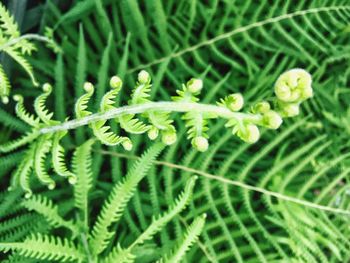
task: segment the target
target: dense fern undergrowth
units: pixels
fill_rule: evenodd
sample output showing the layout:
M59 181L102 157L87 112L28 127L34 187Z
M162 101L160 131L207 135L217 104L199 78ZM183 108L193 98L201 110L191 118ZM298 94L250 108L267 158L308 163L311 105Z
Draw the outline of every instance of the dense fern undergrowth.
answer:
M350 5L347 0L299 1L178 1L95 0L73 1L8 1L0 4L0 122L0 256L1 262L295 262L348 262L350 258L349 201L350 145L347 139L350 133L349 59Z

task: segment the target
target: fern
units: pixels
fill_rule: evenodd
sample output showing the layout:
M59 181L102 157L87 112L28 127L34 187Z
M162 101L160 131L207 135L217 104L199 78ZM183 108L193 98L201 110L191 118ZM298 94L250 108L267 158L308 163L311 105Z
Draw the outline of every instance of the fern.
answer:
M38 90L27 89L32 85L30 77L14 72L14 87L25 99L16 95L18 118L13 117L12 102L0 112L1 130L0 143L6 145L0 159L2 186L11 189L0 194L0 223L7 227L0 235L1 243L22 242L34 233L69 240L84 256L83 262L153 262L175 258L187 262L346 262L350 260L347 220L349 201L349 94L348 87L350 74L348 40L350 9L346 1L183 1L98 1L37 4L33 9L30 4L23 23L24 32L51 27L46 33L50 40L54 34L61 41L63 53L54 58L52 53L40 47L36 56L27 57L38 81L55 83L53 94L43 99L39 110L45 121L25 109L37 95ZM112 234L101 254L93 255L91 233L102 205L117 183L123 183L124 173L132 167L135 157L157 139L170 146L161 160L157 160L137 187L118 221L110 225L107 230ZM79 234L74 235L64 227L50 225L34 210L35 222L25 223L27 211L20 203L31 200L31 191L34 198L39 195L53 201L53 206L61 217L74 224ZM167 216L180 191L194 174L199 176L192 198L180 216ZM208 215L200 237L191 247L187 224L200 218L203 213ZM300 90L289 74L310 80L305 71L295 70L284 73L286 69L302 67L312 74L313 92L308 88ZM0 255L2 262L50 262L55 260L30 258L15 252ZM11 47L19 54L25 53L29 46L21 40L40 39L17 35L23 48L16 49L16 42L6 42L0 33L0 47ZM10 139L18 140L21 134L34 134L11 145ZM106 149L91 141L117 144ZM146 233L147 241L128 248ZM118 73L111 80L112 86L108 91L107 75ZM73 118L75 101L83 108ZM9 82L2 81L1 89L9 93ZM52 182L44 174L55 180L55 189L48 189ZM39 151L44 141L51 149ZM28 199L22 199L21 184ZM283 121L283 130L274 131ZM158 227L164 217L170 220ZM89 92L89 86L96 89L96 94ZM260 116L258 123L249 116ZM130 151L130 155L124 153L120 146ZM133 75L142 70L134 82ZM230 113L230 117L222 116L222 112ZM115 90L113 84L123 84ZM303 100L314 93L313 99ZM16 223L17 216L24 225Z
M83 253L78 250L77 249L74 244L73 244L66 239L62 239L57 237L54 238L46 235L33 235L25 239L22 243L18 242L10 243L0 243L0 250L6 252L10 250L17 251L22 256L45 260L59 260L62 262L73 261L80 262L84 262L85 257Z
M155 144L144 156L142 160L138 161L128 173L123 181L115 186L112 190L107 200L104 204L101 212L99 215L91 233L91 242L94 255L97 255L102 252L106 247L108 238L109 240L113 234L108 229L111 224L118 222L127 203L133 195L139 182L140 182L150 168L152 160L154 160L163 148L162 144Z
M25 57L26 54L30 54L37 49L32 43L27 40L31 39L35 39L49 43L54 47L57 47L51 39L37 35L31 34L20 36L19 28L12 15L8 12L3 4L0 4L0 51L4 52L7 54L19 64L21 65L23 69L27 72L34 86L38 86L39 85L36 79L35 79L32 67L29 63ZM0 97L4 103L8 103L9 99L8 98L10 91L11 86L8 78L4 70L2 65L0 65Z

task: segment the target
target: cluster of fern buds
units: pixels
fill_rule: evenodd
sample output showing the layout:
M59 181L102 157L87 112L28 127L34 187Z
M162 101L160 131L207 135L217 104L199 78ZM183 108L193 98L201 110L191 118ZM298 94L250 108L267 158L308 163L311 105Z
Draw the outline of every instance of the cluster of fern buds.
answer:
M43 94L36 99L34 105L36 116L28 113L23 104L23 99L19 94L13 97L17 101L16 110L18 117L31 126L32 130L21 138L0 146L0 152L10 152L29 143L27 152L13 178L13 184L20 184L30 196L29 176L33 169L41 182L45 184L51 189L55 187L55 183L45 170L45 160L51 152L54 171L59 175L67 177L72 185L76 180L75 176L65 164L65 151L59 141L67 134L68 130L86 125L90 127L95 137L102 143L109 146L120 145L126 150L132 150L132 141L126 136L122 136L112 131L108 121L116 122L128 134L140 134L147 133L148 137L153 140L160 136L163 143L169 146L177 141L176 129L171 118L171 112L183 112L182 118L187 129L187 136L194 148L200 151L206 151L209 145L208 138L209 120L223 118L227 120L226 127L232 129L232 133L247 143L254 143L260 138L259 125L271 129L278 129L282 123L282 118L296 116L299 112L299 106L301 102L312 96L311 77L307 72L301 69L293 69L282 74L278 79L275 85L276 98L271 103L264 101L254 104L247 113L240 112L244 105L243 96L239 93L229 95L221 99L214 105L199 103L199 95L204 86L202 80L194 78L182 85L182 89L176 91L177 95L172 97L172 101L162 101L154 102L150 100L151 78L149 73L143 70L139 73L136 85L131 94L131 98L126 106L116 107L115 100L123 85L122 80L117 76L113 76L110 80L110 89L101 99L99 111L93 114L88 108L88 103L94 93L94 85L88 82L84 84L85 93L75 102L75 111L76 119L61 123L53 118L54 113L49 111L45 105L46 101L52 90L51 84L43 84Z

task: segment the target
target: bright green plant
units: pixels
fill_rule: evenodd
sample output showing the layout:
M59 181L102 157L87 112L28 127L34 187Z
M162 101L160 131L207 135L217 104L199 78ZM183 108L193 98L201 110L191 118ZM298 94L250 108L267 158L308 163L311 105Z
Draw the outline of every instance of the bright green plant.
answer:
M32 67L29 63L25 57L25 55L31 55L36 49L35 45L31 42L29 40L33 39L41 41L46 42L53 47L58 51L58 48L55 44L52 39L42 36L35 34L27 34L21 36L18 26L13 17L6 9L3 4L0 3L0 51L5 53L22 66L29 76L34 86L38 86L39 84L35 78ZM10 93L11 85L2 65L0 63L0 96L3 102L4 103L8 103L8 97Z
M148 1L73 0L69 1L47 1L34 7L45 12L30 23L32 31L50 26L65 52L57 56L39 47L37 55L28 58L35 69L35 76L40 83L51 83L54 88L44 104L54 111L49 125L40 120L32 125L26 125L12 114L13 100L0 109L0 139L2 145L26 132L41 131L29 144L0 155L0 174L4 192L0 194L0 244L23 244L25 239L46 242L43 237L70 241L74 248L72 254L81 249L86 259L87 255L81 236L75 237L75 228L88 218L89 230L79 228L77 232L91 234L103 204L116 184L123 181L124 176L145 149L153 146L155 138L173 143L156 159L123 211L123 216L107 230L118 234L111 237L105 250L96 257L98 261L119 252L119 258L129 254L126 250L149 227L153 215L162 214L195 174L199 176L188 209L174 217L149 240L131 250L136 262L154 262L163 259L185 262L346 262L350 260L348 219L349 211L349 110L349 34L350 8L345 0L330 1L190 1L186 0ZM167 124L158 129L149 111L118 115L107 120L99 104L108 91L108 76L117 72L114 84L123 78L123 88L116 92L109 113L119 109L163 102L174 103L170 96L180 97L185 93L182 87L177 96L174 89L191 76L197 76L183 86L191 86L194 97L201 99L191 103L228 109L236 114L260 116L276 122L245 123L246 132L235 130L239 125L223 128L231 120L214 114L199 118L197 113L187 111L177 114L172 110L164 112L157 109L156 114ZM73 148L93 142L91 168L90 186L76 193L76 185L84 174L76 175L77 153ZM38 96L37 89L26 89L31 84L25 76L17 73L10 84L24 97L22 105L29 109L33 100ZM135 72L143 69L148 71L139 75L144 80L152 74L152 86L145 101L132 101ZM30 144L35 144L32 154L41 158L30 167L28 190L23 192L20 181L14 180L19 164L27 168L23 163L30 158ZM49 258L43 260L22 256L15 249L0 256L5 262L52 262ZM299 74L310 80L304 70L295 69L284 75L285 70L301 67L312 73L315 96L301 104L313 92L308 88L300 89ZM62 221L48 217L46 208L34 202L36 198L49 206L54 203L54 213L65 219L66 226L58 226ZM85 116L74 115L76 98L87 99L90 90L95 91L82 111ZM106 137L99 131L107 126L111 128L105 132L123 147L113 145L107 148L100 145ZM201 230L200 238L187 234L186 229ZM89 188L89 198L83 198L79 205L74 202ZM265 128L277 126L283 118L283 128L277 131ZM35 203L43 212L29 211L22 203L31 209ZM77 122L100 116L88 125ZM200 219L204 212L207 216L204 227ZM185 245L197 240L189 251ZM256 143L244 143L239 138L251 142L260 137ZM201 79L205 83L197 95ZM59 130L41 134L54 127ZM270 96L273 85L276 96ZM65 123L74 129L62 128ZM12 177L11 192L7 190ZM21 96L14 96L17 101L21 102ZM124 154L124 147L131 150Z
M12 187L19 185L25 190L27 198L31 196L30 177L32 168L40 181L51 189L55 188L55 183L46 170L45 162L49 153L51 153L54 171L61 176L66 177L72 185L76 182L76 177L65 164L65 149L60 145L60 141L69 130L87 125L91 128L95 137L102 143L108 146L112 146L120 144L127 150L132 150L132 141L127 137L113 133L110 126L106 125L108 120L117 121L127 133L135 134L148 133L148 137L153 140L161 133L163 144L172 145L176 140L176 130L170 115L171 112L186 112L182 117L186 123L188 137L196 149L203 152L208 149L208 119L222 118L227 120L226 127L232 128L232 134L235 134L245 142L254 143L259 139L260 133L257 125L272 129L278 129L282 123L281 115L286 117L295 116L298 112L290 109L299 108L300 102L312 97L311 76L302 69L294 69L281 75L275 86L276 97L272 102L277 105L277 110L271 110L269 102L262 102L265 106L261 107L261 103L253 106L253 113L244 113L238 112L243 106L243 99L241 94L233 94L221 99L217 106L199 103L197 96L203 87L202 81L198 79L191 79L182 89L177 91L178 96L173 97L173 102L153 102L149 100L151 84L151 79L147 71L141 71L138 76L138 81L132 93L129 105L121 107L114 107L114 101L122 86L122 80L116 76L112 77L110 82L111 90L104 95L100 103L100 109L98 113L94 114L88 110L88 103L94 92L94 86L90 83L85 83L84 88L86 93L79 98L74 106L77 119L61 123L52 119L54 114L47 109L45 105L46 100L53 90L49 84L42 85L44 93L35 100L34 107L38 117L27 112L23 104L23 99L19 94L13 97L17 101L16 110L17 116L32 127L32 130L21 138L6 143L0 146L0 152L7 153L28 144L28 149L22 162L12 177ZM135 117L139 113L148 123Z
M92 174L91 165L92 161L91 150L94 140L89 140L75 150L73 160L73 172L77 178L74 188L74 205L78 211L77 219L67 220L59 214L57 205L45 196L37 194L22 202L23 206L30 211L34 211L42 215L52 228L64 227L71 233L64 238L40 233L28 236L23 242L1 243L0 250L7 252L11 250L24 258L34 258L40 260L58 260L62 262L70 261L79 262L133 262L137 257L134 252L137 247L141 246L163 228L169 221L186 207L190 201L195 183L196 177L191 178L186 185L184 190L169 207L166 212L154 216L150 224L141 235L124 249L119 243L108 249L109 253L104 253L112 239L117 234L110 230L111 226L118 223L129 201L133 196L139 183L146 175L154 160L165 146L160 143L154 144L132 167L122 181L116 184L103 204L101 211L92 227L90 229L89 208L89 193L92 186ZM178 262L187 250L199 236L205 221L205 215L197 218L188 228L188 232L177 248L170 252L159 262Z

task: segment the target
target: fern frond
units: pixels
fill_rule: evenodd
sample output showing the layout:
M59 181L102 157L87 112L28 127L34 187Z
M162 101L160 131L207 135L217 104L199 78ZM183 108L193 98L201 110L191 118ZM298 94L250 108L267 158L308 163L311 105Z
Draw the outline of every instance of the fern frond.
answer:
M17 101L16 108L15 107L16 113L16 115L22 120L31 126L34 127L38 126L40 119L36 117L32 114L28 112L25 108L23 101L24 101L23 96L19 95L14 95L14 100Z
M14 48L13 47L9 47L3 50L13 58L16 62L22 66L22 67L27 73L31 79L32 82L34 86L39 86L39 84L35 78L34 75L32 66L31 66L25 58L21 55L19 51L14 50Z
M102 98L100 104L100 112L104 112L112 109L116 107L112 106L115 104L115 99L116 97L119 93L121 89L122 85L122 80L117 76L113 76L110 81L111 90L106 93Z
M75 113L78 119L92 114L91 112L87 110L88 106L88 103L94 92L94 87L91 83L87 82L84 85L84 89L86 93L84 94L80 97L79 98L75 104Z
M77 180L75 174L69 171L68 167L67 167L64 159L65 157L65 152L64 148L60 145L60 142L61 138L65 136L67 132L63 131L56 133L53 138L52 147L52 152L51 150L52 156L52 164L54 169L57 174L63 177L67 177L70 184L75 184Z
M136 118L133 117L136 115L125 115L118 118L120 125L126 132L134 134L141 134L146 132L152 127L150 126L145 124Z
M43 88L43 93L36 98L34 104L35 111L38 116L45 124L50 125L55 124L58 122L51 120L53 116L53 112L51 112L46 108L45 104L48 97L51 93L52 92L52 88L50 84L47 83L43 85L42 90Z
M54 189L56 185L55 182L49 175L46 171L45 163L47 156L51 149L52 145L52 137L51 135L45 136L46 135L42 136L41 136L36 145L35 155L34 168L36 175L41 182L46 185L50 190Z
M101 263L117 263L115 262L124 263L132 263L134 262L136 258L129 250L121 248L120 244L118 243L114 249L109 254L106 258L101 261Z
M5 153L10 152L18 148L30 143L36 139L40 134L38 131L34 130L33 131L26 133L27 134L18 139L16 139L12 141L7 142L4 144L0 145L0 152Z
M73 155L73 162L72 160L73 171L76 177L76 183L74 186L74 198L75 206L81 210L84 216L85 227L88 227L88 221L87 217L88 213L88 200L89 190L91 189L93 176L92 173L92 161L91 150L94 140L90 139L82 145L78 147L75 151Z
M43 215L46 220L54 227L64 227L72 231L73 235L76 235L78 232L76 227L72 221L68 220L65 219L60 216L58 212L58 206L54 205L52 201L46 197L42 195L34 195L27 199L23 201L22 200L22 205L30 211L35 211L40 214Z
M85 262L85 255L77 248L75 244L71 242L66 239L61 238L47 235L36 234L29 237L25 239L22 243L18 242L10 243L0 243L0 250L6 252L11 250L16 252L23 256L28 257L44 260L58 260L61 262L73 261L78 262Z
M151 224L133 243L129 248L129 250L136 246L141 244L150 239L158 232L175 216L185 209L189 202L190 202L197 177L195 176L188 181L183 192L179 196L175 201L168 209L168 211L153 218Z
M0 233L2 234L5 232L10 231L16 228L26 224L29 222L36 222L34 221L38 219L38 216L34 214L33 214L25 213L27 214L22 214L15 217L1 222L0 225Z
M32 173L34 164L35 148L35 144L32 144L26 154L26 155L21 162L18 167L13 176L12 183L12 187L14 188L19 184L21 187L25 192L25 197L28 198L32 195L32 191L30 185L30 176Z
M151 166L153 161L160 153L165 145L157 143L159 144L155 144L144 153L141 159L136 162L123 180L115 185L104 204L91 233L90 244L94 254L97 255L101 253L106 247L110 238L112 237L113 233L109 231L110 225L119 221L123 211L128 202L132 197L138 184L147 173Z
M5 6L1 3L0 4L0 30L9 38L16 38L20 35L17 23L15 21L13 16L6 10Z
M0 96L2 99L4 103L6 103L8 102L8 98L10 91L11 86L7 76L4 70L2 65L0 63Z
M151 79L149 73L143 70L138 75L138 83L137 81L136 86L133 90L131 96L131 102L130 104L134 105L138 104L142 104L150 101L149 98L150 98L151 86Z
M108 121L98 121L91 124L91 127L96 138L100 140L103 144L110 146L114 146L120 144L124 147L125 150L131 150L132 146L132 142L131 141L128 137L120 136L117 135L111 131L110 132L111 127L107 125L104 124Z
M181 262L181 261L185 254L198 239L203 229L205 223L206 213L201 216L196 218L189 227L188 227L186 232L182 239L178 243L173 251L168 255L167 255L158 261L156 262L161 263L174 263Z

